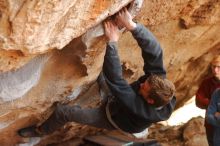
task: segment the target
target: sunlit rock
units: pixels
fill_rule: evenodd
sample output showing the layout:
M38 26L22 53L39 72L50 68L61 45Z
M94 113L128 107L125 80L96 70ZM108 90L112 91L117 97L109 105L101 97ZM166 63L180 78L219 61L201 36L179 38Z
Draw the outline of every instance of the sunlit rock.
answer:
M106 41L103 35L103 30L102 23L107 17L112 15L131 2L131 0L104 0L100 1L96 0L82 1L71 0L61 1L55 0L51 1L11 0L2 0L0 3L0 73L0 94L1 101L0 112L0 141L1 145L12 145L21 142L21 138L17 135L16 131L21 128L37 123L43 122L53 110L53 103L57 101L66 103L75 104L81 103L84 106L90 107L99 105L99 100L91 98L84 99L78 96L86 91L96 79L101 70L105 51L105 45ZM219 23L220 17L219 13L220 7L220 2L212 0L186 0L180 1L162 0L160 1L144 1L138 14L135 19L149 28L155 35L161 43L164 53L164 62L168 72L167 77L174 82L177 90L176 95L179 107L195 94L201 80L208 72L209 63L213 56L220 53L220 27ZM119 42L119 52L124 75L129 82L133 81L143 74L142 70L143 64L140 50L129 32L124 31ZM44 144L48 144L65 141L78 136L83 136L89 133L94 133L99 130L88 127L71 123L65 126L63 130L42 139L40 143ZM50 57L38 60L37 58L45 55ZM137 4L141 4L142 0L136 0ZM62 139L56 137L62 135ZM13 136L13 140L7 138Z

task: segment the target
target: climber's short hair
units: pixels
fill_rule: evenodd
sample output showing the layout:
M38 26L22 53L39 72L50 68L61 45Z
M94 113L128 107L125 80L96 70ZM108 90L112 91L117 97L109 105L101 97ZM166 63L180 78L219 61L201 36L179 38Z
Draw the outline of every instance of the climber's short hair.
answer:
M175 91L175 87L173 83L167 79L163 79L163 78L157 75L151 75L147 80L151 87L150 94L149 92L149 97L153 99L154 100L154 104L152 104L156 107L160 107L165 105L171 100L174 95Z

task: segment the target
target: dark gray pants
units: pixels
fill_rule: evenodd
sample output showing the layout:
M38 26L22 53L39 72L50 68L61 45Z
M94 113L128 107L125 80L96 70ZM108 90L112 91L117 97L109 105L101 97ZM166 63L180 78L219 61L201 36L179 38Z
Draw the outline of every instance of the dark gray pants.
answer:
M82 109L82 108L78 106L62 105L57 105L56 109L55 110L52 114L40 127L41 131L48 134L53 132L64 125L68 122L74 122L88 125L93 126L98 128L102 128L110 130L114 130L115 129L108 120L106 114L105 108L107 103L107 100L108 96L111 96L109 91L106 91L105 86L106 88L106 84L104 78L102 74L100 74L100 75L97 81L98 81L99 87L103 87L102 94L104 91L104 98L100 107L94 108L86 108Z
M213 127L212 127L208 126L210 127L205 127L206 131L206 135L209 146L214 146L214 140L213 142L214 135L214 131Z

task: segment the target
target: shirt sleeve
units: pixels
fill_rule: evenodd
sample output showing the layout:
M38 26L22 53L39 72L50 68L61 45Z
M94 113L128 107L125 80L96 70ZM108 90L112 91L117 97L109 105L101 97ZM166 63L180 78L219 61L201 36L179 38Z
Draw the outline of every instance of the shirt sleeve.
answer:
M106 48L106 53L104 59L103 68L103 72L105 76L108 80L109 81L113 84L119 85L127 84L127 83L124 79L122 73L122 68L120 62L120 60L118 54L118 47L117 42L108 42Z
M136 106L134 106L134 103L136 98L136 94L132 88L123 77L122 72L122 68L120 62L120 60L118 54L118 50L117 43L115 42L111 42L107 44L105 58L104 57L103 72L107 83L112 93L121 104L132 110L135 110L132 108L136 108Z
M206 86L208 86L205 81L203 81L200 86L196 94L196 106L202 109L207 109L209 104L209 98L206 96L210 96L206 93L208 93L207 89L208 87Z
M166 71L163 64L163 53L161 47L159 43L153 34L145 27L141 24L137 24L137 27L132 31L131 32L133 36L136 40L141 49L144 62L144 67L143 69L145 73L147 76L151 74L158 74L164 77L165 79L166 75Z
M217 107L218 109L217 104L218 98L220 98L220 91L218 88L217 91L216 89L212 95L212 97L209 105L207 111L206 116L208 123L209 123L214 126L219 127L220 127L220 118L216 118L214 115L217 111Z

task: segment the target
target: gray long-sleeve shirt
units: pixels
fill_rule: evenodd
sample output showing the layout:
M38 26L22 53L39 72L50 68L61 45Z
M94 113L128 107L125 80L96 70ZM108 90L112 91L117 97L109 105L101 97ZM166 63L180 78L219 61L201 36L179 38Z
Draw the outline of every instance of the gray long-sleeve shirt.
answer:
M139 78L139 80L129 85L122 75L122 68L121 68L119 56L118 57L117 43L113 42L107 44L106 53L103 68L103 72L106 78L107 83L114 97L109 103L109 111L112 119L118 127L124 131L131 133L141 132L142 131L153 123L160 121L165 120L169 118L175 106L176 102L175 96L167 105L160 109L157 109L151 105L147 103L144 99L138 92L141 83L145 81L151 74L156 74L161 76L166 77L166 72L163 65L163 53L159 43L157 41L153 34L141 24L137 24L137 27L131 32L133 36L136 40L142 51L142 56L144 60L144 68L145 75Z

